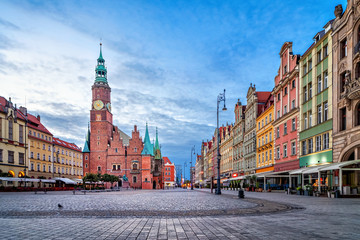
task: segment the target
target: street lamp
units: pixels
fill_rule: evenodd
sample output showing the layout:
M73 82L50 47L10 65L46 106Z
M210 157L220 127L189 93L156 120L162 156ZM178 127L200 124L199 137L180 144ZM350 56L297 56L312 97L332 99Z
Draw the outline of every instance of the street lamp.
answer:
M224 92L219 94L217 98L217 187L215 193L217 195L221 195L220 182L220 155L219 144L220 140L219 123L219 105L222 100L224 102L224 106L222 110L225 111L227 110L225 102L225 90L224 88Z
M192 155L195 154L195 144L191 149L191 158L190 165L191 163L190 172L190 176L191 190L193 190L193 180L192 165Z
M185 168L187 165L185 160L184 165L184 183L183 181L184 185L186 180L185 176L186 170L185 172Z

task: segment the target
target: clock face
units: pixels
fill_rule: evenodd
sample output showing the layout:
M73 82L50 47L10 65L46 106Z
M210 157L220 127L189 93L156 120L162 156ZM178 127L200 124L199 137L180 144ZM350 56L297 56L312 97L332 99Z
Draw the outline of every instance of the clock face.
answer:
M109 103L107 103L106 106L109 112L111 112L111 104Z
M97 100L93 102L95 103L93 104L95 109L97 110L101 110L104 106L103 102L101 100Z

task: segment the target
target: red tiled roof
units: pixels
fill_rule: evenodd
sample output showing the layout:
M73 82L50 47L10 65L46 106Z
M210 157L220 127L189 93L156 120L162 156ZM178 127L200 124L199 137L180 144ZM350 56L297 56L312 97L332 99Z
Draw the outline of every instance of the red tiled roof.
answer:
M73 150L81 152L81 150L77 145L73 143L69 143L65 141L58 138L53 137L53 143L59 146L65 147Z
M52 136L53 136L53 134L47 130L47 129L35 116L28 113L28 127L34 129L48 134Z
M256 92L257 98L258 98L258 102L265 102L268 98L271 93L272 92L266 91L268 92Z

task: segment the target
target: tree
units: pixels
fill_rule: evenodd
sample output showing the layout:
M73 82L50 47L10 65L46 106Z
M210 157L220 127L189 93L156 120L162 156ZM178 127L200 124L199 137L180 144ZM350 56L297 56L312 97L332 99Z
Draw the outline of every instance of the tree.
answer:
M120 181L119 180L119 178L118 177L114 175L110 175L109 181L111 184L111 189L113 187L113 183L116 182Z
M90 191L91 189L91 183L96 182L100 181L99 180L99 176L98 174L88 173L83 177L83 184L86 190L86 182L90 182Z

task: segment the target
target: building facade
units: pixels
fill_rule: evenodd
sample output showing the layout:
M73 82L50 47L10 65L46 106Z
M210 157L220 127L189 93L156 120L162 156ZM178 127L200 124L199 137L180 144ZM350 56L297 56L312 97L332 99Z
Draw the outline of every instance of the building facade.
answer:
M238 102L235 105L234 114L235 112L235 122L233 128L232 127L233 135L233 173L237 173L237 176L244 175L244 149L243 145L244 139L245 117L245 113L246 105L242 105L242 104L238 98Z
M272 124L274 120L274 104L273 95L271 94L265 103L261 108L259 116L256 120L256 125L257 129L256 133L257 145L257 154L256 169L256 173L270 172L274 171L273 151L274 145L273 130L273 126Z
M278 172L296 169L299 168L298 147L298 124L299 102L299 73L298 64L299 56L293 54L292 47L292 42L285 42L282 47L279 54L280 56L280 65L277 76L275 78L275 86L273 90L274 102L274 109L275 117L273 122L275 143L274 144L275 162L274 171Z
M256 164L256 124L256 120L259 114L259 109L261 109L261 105L264 105L269 96L272 92L256 92L255 85L250 84L247 94L247 105L245 111L245 120L244 143L243 142L244 149L244 169L245 175L250 175L255 174Z
M168 157L163 157L164 163L164 183L165 187L175 187L176 185L176 171L174 163L171 162Z
M162 189L164 186L164 179L163 162L157 132L155 147L150 141L149 133L147 123L146 128L145 137L143 142L136 125L130 137L113 124L113 116L111 112L111 89L107 80L107 71L102 53L101 44L100 45L100 53L95 71L95 80L92 89L92 101L90 113L90 125L87 138L84 147L84 174L89 173L111 174L119 177L118 186L148 189Z
M23 177L28 174L27 167L28 169L28 164L26 162L28 141L26 136L27 130L27 126L26 122L27 114L25 108L17 109L15 105L11 101L11 99L7 100L3 97L0 97L0 171L2 177ZM7 186L17 186L17 182L8 181Z
M359 19L360 15L359 1L349 0L344 13L341 5L336 6L335 11L335 18L332 24L332 34L333 84L333 94L332 99L333 103L333 162L339 162L360 159L360 34L360 23Z
M227 125L220 128L220 160L220 168L221 180L220 178L221 183L225 180L231 177L231 176L233 169L233 144L232 125Z
M307 167L332 162L332 130L333 126L332 115L333 102L332 95L333 91L332 76L332 54L331 21L325 25L323 30L316 34L314 38L314 42L301 58L299 63L300 79L299 90L300 110L299 117L300 121L299 128L300 156L299 163L301 167Z

